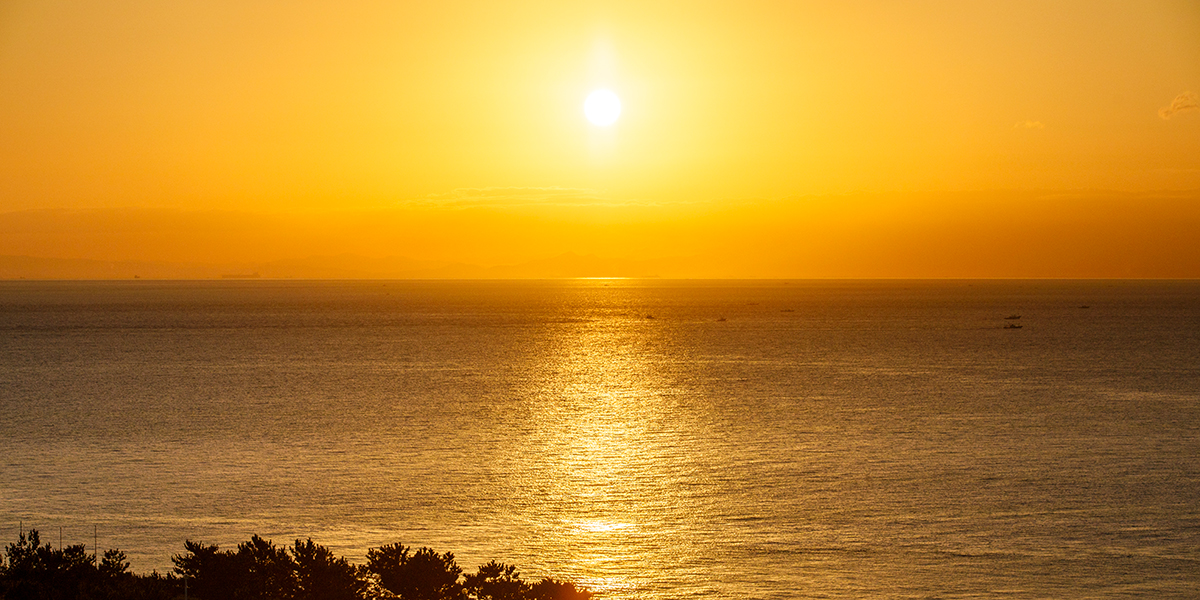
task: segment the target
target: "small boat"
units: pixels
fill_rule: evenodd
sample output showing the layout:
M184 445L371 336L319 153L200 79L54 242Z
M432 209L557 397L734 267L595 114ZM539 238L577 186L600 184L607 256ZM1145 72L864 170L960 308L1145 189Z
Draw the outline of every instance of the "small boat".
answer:
M1004 329L1020 329L1024 326L1022 325L1013 323L1009 323L1004 326Z
M1022 315L1013 314L1006 317L1004 318L1007 320L1013 320L1020 319Z
M1088 309L1091 307L1088 305L1082 305L1078 307L1081 309Z
M728 320L724 317L721 317L716 320L719 322L724 322Z

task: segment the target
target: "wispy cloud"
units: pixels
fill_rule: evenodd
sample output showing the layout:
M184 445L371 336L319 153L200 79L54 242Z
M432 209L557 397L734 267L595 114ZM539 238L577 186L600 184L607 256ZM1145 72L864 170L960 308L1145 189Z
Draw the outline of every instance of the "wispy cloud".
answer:
M1025 121L1014 124L1013 129L1044 129L1045 125L1039 121L1025 120Z
M1159 116L1164 120L1169 119L1176 113L1195 110L1200 110L1200 96L1192 92L1188 91L1180 94L1172 100L1170 105L1159 110Z
M599 205L610 206L640 204L647 204L642 202L613 200L598 190L584 188L551 187L506 187L460 188L445 193L431 194L422 198L410 199L402 201L403 205L449 208L464 208L482 206L497 207L544 206L580 206Z

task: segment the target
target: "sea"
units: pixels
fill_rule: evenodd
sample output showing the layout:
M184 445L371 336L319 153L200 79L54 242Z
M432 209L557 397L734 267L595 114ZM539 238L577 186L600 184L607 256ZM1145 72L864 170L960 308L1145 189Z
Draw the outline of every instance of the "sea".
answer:
M256 534L282 545L309 538L360 564L369 548L397 542L452 553L467 573L490 560L516 565L526 581L550 576L582 583L605 600L844 598L1200 598L1200 281L843 281L671 281L646 278L538 281L0 281L0 544L36 527L46 543L122 549L136 572L169 572L186 539L232 548Z

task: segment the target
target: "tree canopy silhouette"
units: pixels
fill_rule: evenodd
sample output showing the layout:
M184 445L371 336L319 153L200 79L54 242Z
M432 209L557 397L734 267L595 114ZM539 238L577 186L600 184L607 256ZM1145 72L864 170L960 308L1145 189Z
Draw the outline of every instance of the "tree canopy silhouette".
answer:
M0 561L0 600L177 600L186 596L192 600L592 600L593 593L548 577L531 584L521 579L516 567L493 561L479 567L477 572L464 577L451 552L439 553L425 546L414 552L399 542L369 549L365 566L353 564L310 539L282 547L256 535L232 549L224 550L201 542L185 541L183 553L172 556L175 573L140 575L131 574L125 553L111 548L99 559L80 544L57 549L41 543L38 531L32 530L7 547Z
M462 570L456 563L452 553L439 554L426 546L409 556L409 548L397 543L368 551L368 570L378 575L381 586L403 600L437 600L461 598L463 590L458 580Z
M345 558L336 557L325 547L314 543L310 538L303 542L297 540L290 551L294 560L297 580L296 600L354 600L367 597L371 586L366 569L349 563Z
M37 530L30 530L28 534L21 533L16 543L8 545L0 562L0 599L13 600L170 600L175 597L176 581L171 577L163 577L156 573L140 576L130 573L126 555L119 550L109 549L98 562L95 556L88 554L84 545L74 545L58 548L42 544Z
M480 600L521 600L527 597L529 586L521 580L515 566L490 561L479 568L476 574L466 576L464 585L471 597Z

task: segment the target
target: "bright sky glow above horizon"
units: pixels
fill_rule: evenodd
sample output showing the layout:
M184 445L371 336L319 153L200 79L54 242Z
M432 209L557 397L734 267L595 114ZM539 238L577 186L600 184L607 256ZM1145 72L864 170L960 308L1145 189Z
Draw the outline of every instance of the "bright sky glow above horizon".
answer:
M1070 267L1117 246L1140 254L1114 272L1200 272L1178 241L1194 233L1200 185L1200 6L1187 0L972 3L821 2L672 3L306 2L100 0L12 0L0 12L0 144L0 212L37 211L1 222L0 255L207 261L347 253L497 264L570 252L637 259L685 256L700 264L728 264L725 272L768 275L998 273L1004 257L1024 250L1051 274L1107 272ZM909 263L969 255L979 262L943 270L883 266L904 255ZM581 119L581 101L598 88L619 93L618 101ZM1021 229L1065 241L1015 248L1008 204ZM243 224L283 219L294 232L242 231ZM1101 214L1071 212L1119 198L1132 198ZM152 224L193 222L168 235ZM130 231L104 240L110 221ZM360 222L392 224L368 233ZM237 213L216 225L213 211ZM1054 257L1092 248L1082 259ZM1097 202L1054 200L1085 194ZM1145 221L1145 232L1121 227ZM214 240L245 239L235 247ZM1153 234L1169 226L1179 235Z

